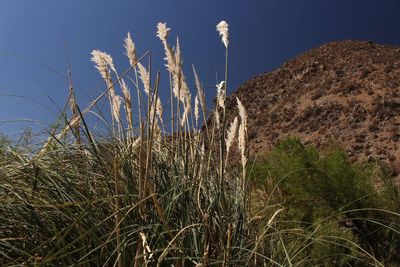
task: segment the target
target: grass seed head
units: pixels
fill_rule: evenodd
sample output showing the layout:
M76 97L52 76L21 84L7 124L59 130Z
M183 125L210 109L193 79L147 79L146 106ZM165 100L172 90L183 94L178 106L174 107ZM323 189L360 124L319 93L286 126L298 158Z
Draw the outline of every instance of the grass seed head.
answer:
M226 156L228 156L230 149L231 146L236 136L238 123L238 120L237 115L234 120L231 124L229 128L227 133L226 144Z
M166 66L168 71L172 74L176 73L177 69L175 60L175 56L173 51L171 47L166 43L164 45L165 53L166 57L164 59L167 63L164 65Z
M127 36L124 40L125 53L127 56L129 60L131 66L132 66L136 63L137 59L136 54L136 48L134 43L129 32L128 31Z
M163 123L163 117L162 119L163 113L163 109L161 101L158 95L157 98L157 102L156 109L156 113L160 121Z
M96 67L101 75L103 79L107 80L111 78L109 72L108 67L112 69L112 70L116 72L112 57L106 53L103 52L98 50L93 50L91 53L92 56L91 61L95 62Z
M187 102L185 103L190 103L191 95L189 88L187 84L185 76L184 77L183 72L181 72L181 86L180 95L180 99L182 103Z
M239 132L238 141L239 149L241 154L242 168L243 166L244 175L245 177L245 170L247 163L246 146L247 126L247 114L245 109L243 105L240 100L237 98L237 106L239 111L239 115L241 119L241 123L239 127Z
M181 122L181 126L184 126L188 118L189 114L191 110L191 97L190 93L186 95L185 96L182 102L184 103L184 111Z
M194 113L196 124L197 125L199 118L199 94L196 94L195 100L195 104Z
M217 24L216 28L218 32L221 37L221 39L224 44L226 48L228 48L229 42L229 26L227 22L226 21L222 21Z
M150 91L150 77L149 73L144 66L140 63L137 64L138 67L139 77L141 80L143 84L146 95L149 95Z
M218 108L215 108L214 114L215 118L215 120L217 128L218 130L220 127L220 117L219 113Z
M167 28L166 23L161 23L160 21L157 25L157 37L165 44L167 41L167 37L169 33L170 29L171 28Z
M217 95L218 105L222 108L226 107L225 106L225 97L224 90L225 86L225 81L221 81L220 83L216 85L217 89Z
M205 113L206 104L205 99L205 94L200 82L200 80L194 66L193 67L194 76L195 80L195 83L198 93L201 107Z
M244 128L246 135L247 133L247 113L245 108L240 100L236 96L237 102L237 106L239 111L239 115L241 119L241 124L245 126Z
M112 110L112 114L115 120L121 125L121 116L120 112L122 101L122 97L118 95L114 95L112 98L113 102Z

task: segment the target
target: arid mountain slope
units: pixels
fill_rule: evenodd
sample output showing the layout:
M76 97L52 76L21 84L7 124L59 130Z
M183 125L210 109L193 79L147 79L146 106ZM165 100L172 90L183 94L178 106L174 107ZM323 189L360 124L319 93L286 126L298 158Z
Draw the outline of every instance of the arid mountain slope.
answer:
M338 141L347 151L351 159L356 160L380 159L384 161L394 170L400 171L400 51L400 47L381 45L370 42L352 41L340 41L326 44L309 51L286 63L275 71L258 75L238 88L236 92L227 99L227 110L236 108L235 96L239 97L248 111L249 119L249 143L251 155L268 150L274 146L279 139L288 136L299 136L304 143L312 143L320 146L330 140ZM234 112L228 112L230 122Z

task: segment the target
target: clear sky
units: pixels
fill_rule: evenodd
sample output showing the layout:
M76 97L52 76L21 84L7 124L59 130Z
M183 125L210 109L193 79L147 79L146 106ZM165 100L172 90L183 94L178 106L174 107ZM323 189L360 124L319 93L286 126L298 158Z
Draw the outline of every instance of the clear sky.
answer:
M400 0L230 0L219 1L203 0L199 1L165 0L161 1L145 0L141 1L129 0L0 0L0 131L12 136L26 127L42 130L53 123L58 112L57 106L62 107L68 95L65 77L67 66L67 54L70 59L73 77L80 106L84 107L104 89L104 84L90 60L90 50L99 49L112 55L117 69L122 73L129 65L123 53L123 39L130 30L140 55L148 49L152 50L153 70L161 70L161 78L165 85L168 77L162 62L163 53L161 43L155 36L157 22L165 22L172 30L170 36L171 44L179 34L189 86L193 85L191 64L195 65L210 99L215 96L216 73L222 78L224 71L224 48L214 26L221 20L226 20L230 25L230 67L229 92L233 91L242 83L258 74L275 69L288 60L305 51L330 41L347 39L370 40L380 43L400 45ZM169 94L168 87L164 86L160 89L162 101Z

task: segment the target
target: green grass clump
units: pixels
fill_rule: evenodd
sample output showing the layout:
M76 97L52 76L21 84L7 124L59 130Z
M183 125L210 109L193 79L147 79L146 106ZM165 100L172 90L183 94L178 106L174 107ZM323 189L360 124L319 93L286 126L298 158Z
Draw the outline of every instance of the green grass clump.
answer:
M277 205L285 208L279 216L281 221L276 225L280 232L288 231L286 239L291 252L297 256L306 259L306 265L319 265L330 266L353 265L368 262L373 265L388 264L399 264L400 238L399 232L400 228L399 189L394 183L392 179L385 174L384 169L369 163L350 163L342 149L333 145L321 153L312 145L304 146L297 138L290 138L283 141L272 151L257 161L252 171L253 181L259 186L269 184L263 193L267 203L265 209L261 209L261 204L256 205L256 211L261 212L267 221L273 212L268 207ZM379 189L374 187L372 180L381 179L383 185ZM295 248L299 241L305 242L299 248ZM298 251L301 247L305 247L302 251Z
M239 228L232 232L231 247L241 247L246 245L244 217L240 218L232 187L226 187L226 197L223 205L216 189L217 178L211 174L198 177L199 164L186 164L181 157L175 158L167 151L153 151L151 173L148 178L155 191L141 198L138 191L139 173L138 150L120 143L101 145L99 159L89 147L81 146L60 147L49 150L41 159L31 161L15 148L1 156L1 181L0 192L2 196L0 203L1 222L0 241L0 262L2 266L31 264L58 266L75 265L91 266L112 265L121 257L124 266L136 264L140 266L150 263L155 265L158 261L163 267L178 263L182 266L194 266L206 260L210 263L223 263L227 240L227 233L232 224ZM240 260L245 253L238 249L233 248L230 254L230 261ZM118 163L119 189L116 195L113 163L116 158ZM115 225L119 214L119 224ZM120 208L116 210L117 200ZM153 201L155 195L158 201ZM163 211L160 215L158 208Z

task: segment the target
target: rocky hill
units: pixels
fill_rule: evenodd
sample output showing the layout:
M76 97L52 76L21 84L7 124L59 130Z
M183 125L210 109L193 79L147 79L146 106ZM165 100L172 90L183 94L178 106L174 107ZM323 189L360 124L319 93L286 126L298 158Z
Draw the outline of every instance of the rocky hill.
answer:
M259 75L240 86L234 94L228 97L227 109L236 109L235 96L239 97L247 109L249 117L249 140L250 154L254 156L258 153L269 150L282 138L289 136L298 136L305 143L312 143L320 147L331 140L339 142L352 160L381 160L387 163L395 173L400 171L400 47L376 44L372 42L352 41L340 41L326 44L311 50L284 64L277 70Z

